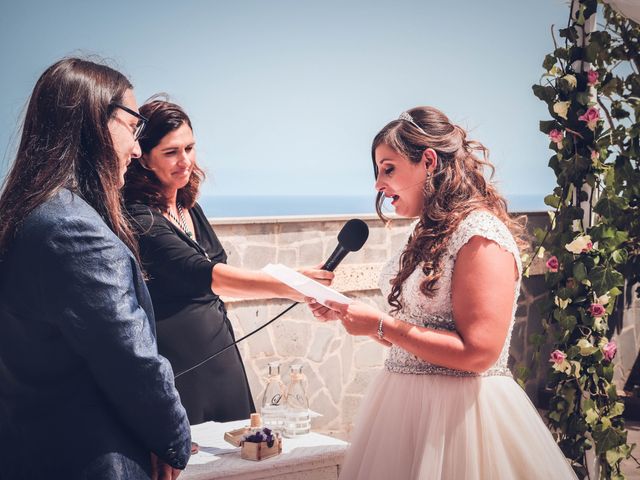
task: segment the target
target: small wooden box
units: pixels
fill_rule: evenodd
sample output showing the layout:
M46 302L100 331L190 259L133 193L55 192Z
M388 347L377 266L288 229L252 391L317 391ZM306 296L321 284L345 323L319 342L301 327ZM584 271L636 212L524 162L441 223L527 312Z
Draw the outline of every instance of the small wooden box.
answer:
M268 447L267 442L263 442L257 443L244 441L241 446L241 458L251 460L258 461L280 454L282 451L282 438L277 434L272 447Z
M224 440L236 447L240 447L242 442L242 438L250 429L246 427L242 427L242 428L226 432L224 435Z

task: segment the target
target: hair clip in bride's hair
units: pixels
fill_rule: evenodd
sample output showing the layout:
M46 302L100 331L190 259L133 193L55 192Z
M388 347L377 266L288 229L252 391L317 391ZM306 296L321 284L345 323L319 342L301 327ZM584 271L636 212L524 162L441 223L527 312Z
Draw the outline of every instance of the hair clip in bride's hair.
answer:
M422 133L425 135L427 135L425 131L415 122L410 114L406 111L404 111L399 115L398 119L400 120L404 120L410 123Z
M412 116L407 112L405 111L399 115L399 119L409 121L410 123L414 123Z

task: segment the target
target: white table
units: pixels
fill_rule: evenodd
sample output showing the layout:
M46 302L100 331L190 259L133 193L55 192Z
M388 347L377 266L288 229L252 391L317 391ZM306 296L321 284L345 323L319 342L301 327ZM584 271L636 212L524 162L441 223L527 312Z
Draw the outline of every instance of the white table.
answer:
M260 461L253 461L241 459L239 450L223 440L224 432L240 428L249 424L249 420L221 423L209 422L191 427L193 440L199 444L200 452L192 456L184 472L180 475L179 480L241 479L246 480L258 479L301 480L334 480L338 478L339 470L348 446L347 442L313 432L297 438L284 438L282 454Z

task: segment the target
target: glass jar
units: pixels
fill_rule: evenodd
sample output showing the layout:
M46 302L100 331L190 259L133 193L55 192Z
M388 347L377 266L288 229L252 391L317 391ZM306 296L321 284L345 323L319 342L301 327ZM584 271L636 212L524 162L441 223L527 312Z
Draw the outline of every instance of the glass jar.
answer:
M282 432L284 428L285 404L286 389L281 379L280 372L280 362L269 362L268 367L269 371L265 390L262 398L261 409L262 422L265 427L275 431Z
M310 432L310 426L309 403L306 390L306 379L302 371L303 366L300 364L295 364L290 366L290 381L286 395L286 405L284 421L284 436L290 438L306 434Z

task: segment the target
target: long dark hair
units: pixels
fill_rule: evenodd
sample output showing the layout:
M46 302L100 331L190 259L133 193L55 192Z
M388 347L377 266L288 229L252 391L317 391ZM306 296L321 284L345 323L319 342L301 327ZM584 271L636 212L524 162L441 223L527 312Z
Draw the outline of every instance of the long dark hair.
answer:
M179 105L163 100L151 100L140 107L140 113L149 120L139 141L143 155L148 154L159 144L163 137L185 124L193 131L189 117ZM162 189L162 185L156 175L151 170L144 168L139 158L132 160L125 176L124 198L127 204L143 204L163 212L168 209L167 200ZM186 185L177 192L177 201L187 208L192 208L196 201L201 183L205 177L204 171L196 164Z
M441 276L440 263L448 245L449 237L468 214L477 209L486 209L504 222L511 231L520 247L525 247L524 234L524 216L514 220L508 214L506 201L499 193L494 185L483 176L485 168L491 171L491 177L495 169L488 158L488 149L479 142L467 139L467 134L464 129L452 123L444 113L432 107L417 107L407 111L416 125L405 119L395 120L386 125L374 138L371 149L375 178L379 177L375 158L375 149L382 144L388 145L413 163L420 163L425 148L432 148L439 155L436 170L424 185L424 201L418 224L400 258L400 267L397 275L392 281L392 289L387 300L396 312L402 309L401 299L403 283L420 264L425 277L420 286L421 293L432 298L437 288L437 282ZM381 220L387 220L381 211L385 195L379 191L376 201L376 210Z
M112 142L108 124L115 110L113 104L121 101L126 91L133 87L125 76L110 67L78 58L66 58L52 65L41 75L34 88L27 108L16 158L6 179L0 198L0 258L5 254L25 217L62 188L67 188L80 196L92 206L120 239L137 255L137 247L129 225L123 215L119 187L119 163Z

